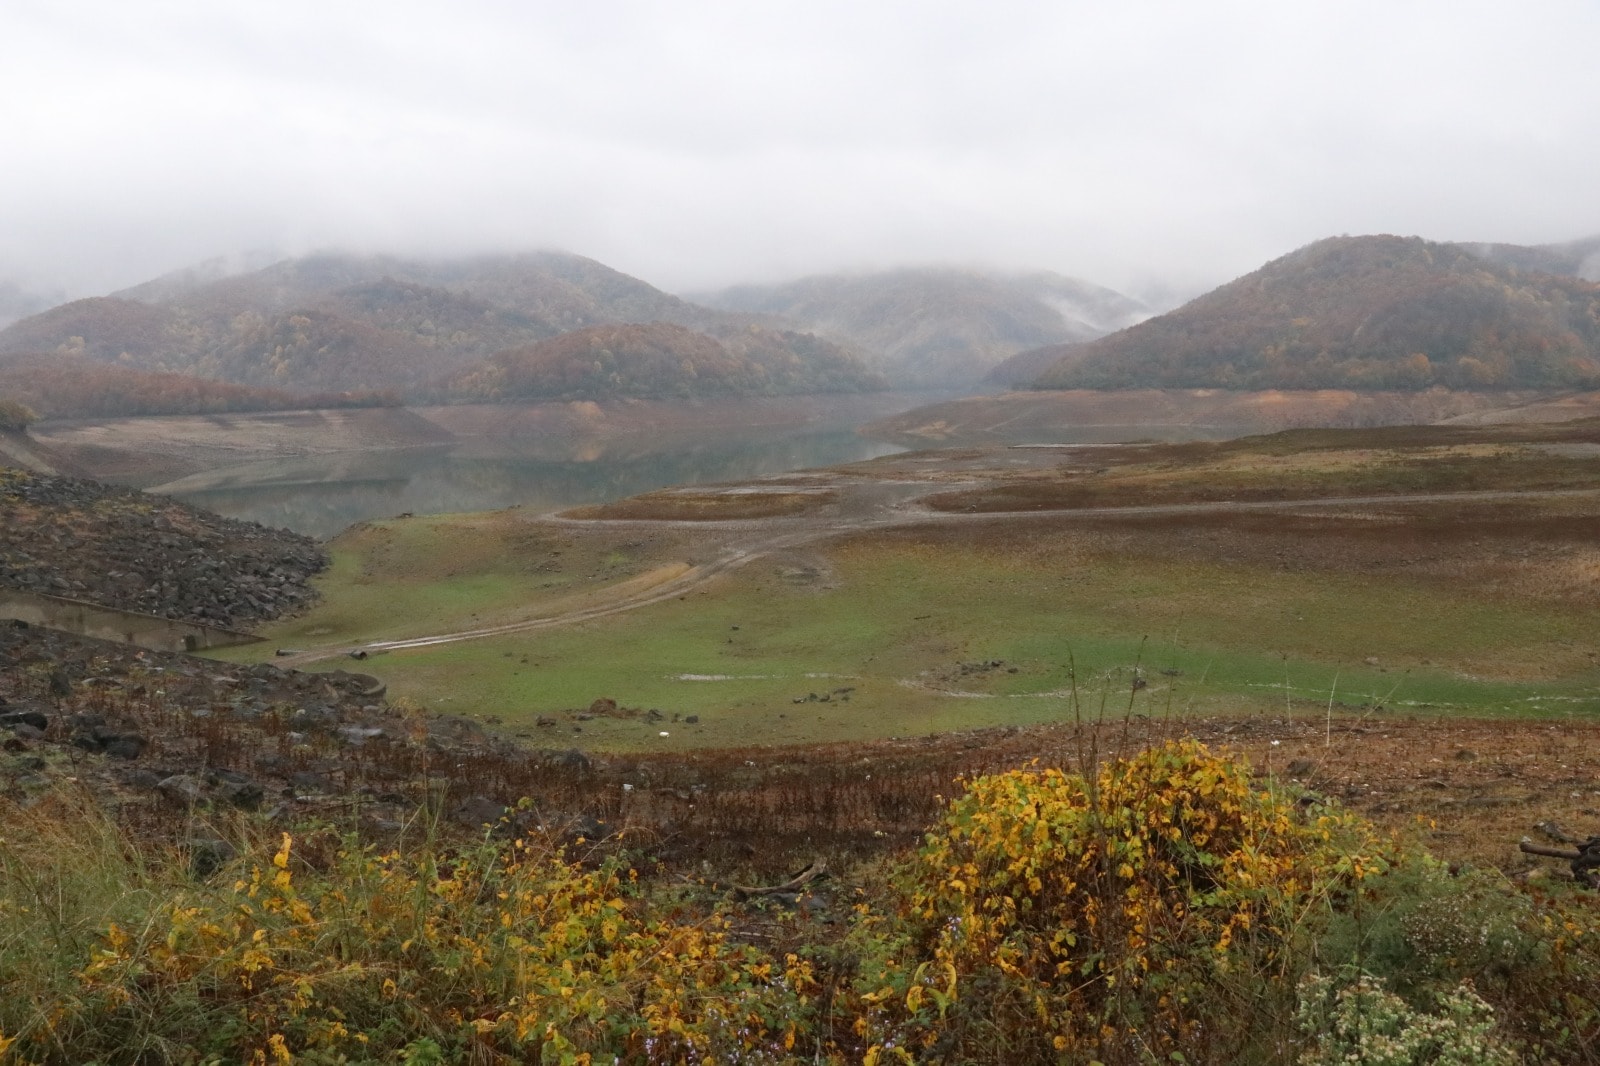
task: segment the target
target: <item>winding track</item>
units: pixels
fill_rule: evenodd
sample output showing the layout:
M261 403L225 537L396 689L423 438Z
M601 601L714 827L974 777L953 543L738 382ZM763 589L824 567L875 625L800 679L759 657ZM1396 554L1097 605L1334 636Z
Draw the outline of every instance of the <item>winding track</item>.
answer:
M921 506L919 497L890 504L871 513L848 519L800 515L789 519L723 520L576 519L550 516L530 520L572 527L689 528L735 532L749 530L766 534L728 545L713 561L692 566L657 583L596 590L586 606L498 625L403 639L307 650L277 660L286 668L360 652L392 652L488 638L577 623L626 612L684 595L719 577L765 556L838 536L871 530L934 524L1089 519L1095 518L1199 515L1441 503L1501 502L1600 495L1597 489L1558 489L1554 490L1497 490L1389 495L1344 496L1262 501L1222 501L1003 512L942 512ZM786 522L792 528L772 536L773 522ZM923 496L952 487L945 483L929 487Z

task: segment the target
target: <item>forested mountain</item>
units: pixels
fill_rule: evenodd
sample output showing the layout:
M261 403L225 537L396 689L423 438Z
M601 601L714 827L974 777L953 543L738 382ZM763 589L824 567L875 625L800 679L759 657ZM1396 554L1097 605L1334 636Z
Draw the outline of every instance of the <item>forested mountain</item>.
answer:
M153 415L204 414L398 405L399 395L381 390L329 393L243 385L169 372L140 370L118 364L99 362L80 355L58 353L42 356L22 356L0 361L0 398L22 403L42 418L87 418Z
M1018 363L1052 361L1032 382L1038 388L1127 388L1132 387L1261 389L1582 388L1600 387L1600 285L1572 277L1527 271L1485 258L1467 246L1430 242L1417 237L1365 236L1328 238L1284 256L1169 313L1095 341L1019 357Z
M440 382L443 394L453 398L491 401L533 399L676 398L859 391L883 387L884 382L841 348L815 337L752 326L719 339L668 322L642 325L609 325L588 327L496 355Z
M386 282L468 296L484 305L523 315L551 334L602 322L666 320L701 326L717 316L590 259L561 252L545 251L525 254L436 259L320 254L285 260L251 272L185 285L181 273L122 291L115 296L181 308L203 316L249 309L269 313L308 308L344 291Z
M336 255L312 255L229 276L222 264L204 264L115 294L64 305L0 329L0 364L22 355L67 354L141 370L178 373L253 386L331 392L388 388L437 396L437 384L499 351L517 351L568 332L601 325L668 323L705 333L709 344L752 359L764 370L753 379L762 387L787 392L794 381L833 382L836 388L866 388L877 379L837 347L797 333L760 327L755 318L695 306L594 261L561 252L437 261Z
M167 352L187 351L196 343L192 333L187 336L183 317L168 309L115 297L94 297L65 303L21 320L0 331L0 356L22 353L68 352L93 359L139 365L157 365Z
M991 367L1016 352L1049 344L1087 340L1138 321L1149 313L1141 303L1108 289L1049 273L1006 275L954 269L905 269L866 275L823 275L772 286L742 286L696 298L712 306L727 310L776 315L795 325L855 348L898 384L923 387L966 387L978 382Z

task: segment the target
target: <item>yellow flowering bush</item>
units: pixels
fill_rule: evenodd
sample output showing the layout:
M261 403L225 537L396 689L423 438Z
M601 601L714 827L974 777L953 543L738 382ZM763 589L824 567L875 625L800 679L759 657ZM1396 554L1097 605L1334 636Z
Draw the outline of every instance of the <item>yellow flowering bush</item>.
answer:
M1006 773L973 780L921 852L906 890L898 935L868 970L857 1031L869 1048L867 1061L963 1061L1004 1048L1011 1061L1051 1061L1084 1053L1101 1060L1150 1061L1212 1036L1200 1034L1230 973L1274 967L1309 911L1384 865L1384 848L1357 820L1322 810L1302 810L1291 796L1254 784L1244 766L1182 741L1108 763L1091 779L1051 769Z
M138 934L113 925L81 978L78 1054L99 1050L102 1062L202 1061L195 1057L152 1057L152 1047L184 1048L222 1060L257 1063L427 1061L429 1056L558 1063L712 1061L729 1054L741 1062L781 1061L792 1046L813 982L807 964L792 956L779 962L731 941L724 917L642 905L631 872L609 866L588 870L526 843L411 856L347 849L334 869L301 885L291 871L292 839L286 834L271 861L218 896L176 901Z

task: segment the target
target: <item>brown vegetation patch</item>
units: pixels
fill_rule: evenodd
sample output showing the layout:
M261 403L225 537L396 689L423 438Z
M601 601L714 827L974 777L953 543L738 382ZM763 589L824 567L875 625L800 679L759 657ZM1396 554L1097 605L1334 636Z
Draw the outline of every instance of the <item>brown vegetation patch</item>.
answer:
M1584 495L1540 501L1402 504L1333 510L1324 509L1053 516L1049 511L1027 519L1013 517L959 524L928 524L865 534L878 544L887 539L960 549L1002 552L1026 559L1034 554L1056 566L1070 555L1178 560L1281 571L1316 571L1339 574L1434 579L1447 584L1469 583L1476 595L1513 601L1560 601L1590 609L1600 591L1600 551L1593 534L1600 520L1600 497Z
M606 504L576 508L563 513L566 518L589 520L705 521L745 520L794 516L818 510L837 501L837 493L830 491L777 491L710 489L688 490L673 489L649 493Z
M933 442L1114 442L1140 437L1156 439L1219 439L1245 432L1266 432L1293 427L1374 427L1475 419L1497 422L1549 421L1594 415L1597 396L1553 391L1471 392L1435 388L1420 392L1382 392L1343 390L1293 390L1239 391L1212 389L1061 390L1009 393L938 402L874 422L863 428L870 436L919 448Z
M1334 495L1401 495L1419 493L1572 489L1600 487L1600 468L1585 451L1600 435L1600 421L1585 420L1563 425L1468 427L1399 427L1361 432L1300 430L1221 443L1198 442L1064 450L1054 468L998 469L995 482L981 487L929 496L925 502L935 510L954 512L1011 512L1236 501L1261 502Z
M914 845L958 790L957 778L1038 763L1075 768L1184 734L1248 758L1259 773L1292 779L1398 830L1422 833L1439 856L1517 871L1544 864L1517 853L1516 842L1538 822L1555 822L1582 836L1600 829L1600 724L1578 717L1548 722L1404 717L1307 701L1269 716L1173 718L1121 715L1096 723L1001 728L867 742L652 755L533 751L504 742L470 719L424 718L364 704L383 702L346 694L334 677L216 663L39 631L6 628L0 639L13 668L0 676L0 696L13 712L38 710L48 723L39 735L11 734L0 774L18 796L46 786L51 766L122 800L122 817L148 827L169 820L182 833L190 817L139 781L151 773L232 774L260 783L314 780L320 797L286 801L291 809L362 818L373 829L401 802L455 811L475 797L505 805L525 796L545 823L628 829L635 844L670 868L696 867L705 860L773 877L822 855L848 860ZM144 742L132 761L82 753L72 738L106 722Z

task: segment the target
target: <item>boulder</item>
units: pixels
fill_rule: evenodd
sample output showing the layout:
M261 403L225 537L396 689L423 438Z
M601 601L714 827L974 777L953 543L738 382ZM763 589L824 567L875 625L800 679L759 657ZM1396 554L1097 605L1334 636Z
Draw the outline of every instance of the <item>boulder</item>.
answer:
M191 807L201 802L205 790L200 780L189 774L175 774L161 780L155 788L171 805L183 807Z

